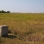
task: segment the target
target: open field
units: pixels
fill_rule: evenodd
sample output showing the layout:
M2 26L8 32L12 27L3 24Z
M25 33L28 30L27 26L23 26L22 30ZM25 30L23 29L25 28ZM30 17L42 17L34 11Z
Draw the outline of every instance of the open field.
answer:
M8 25L9 27L10 34L8 34L8 37L4 37L0 38L0 44L44 44L44 13L32 13L34 14L30 13L0 13L0 25Z

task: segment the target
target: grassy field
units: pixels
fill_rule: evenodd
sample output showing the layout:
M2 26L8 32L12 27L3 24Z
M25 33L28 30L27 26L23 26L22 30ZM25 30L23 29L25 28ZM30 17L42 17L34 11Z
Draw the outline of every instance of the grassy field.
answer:
M44 44L44 13L32 13L34 14L30 13L0 13L0 25L8 25L9 27L10 34L9 32L8 37L4 37L0 38L0 44Z

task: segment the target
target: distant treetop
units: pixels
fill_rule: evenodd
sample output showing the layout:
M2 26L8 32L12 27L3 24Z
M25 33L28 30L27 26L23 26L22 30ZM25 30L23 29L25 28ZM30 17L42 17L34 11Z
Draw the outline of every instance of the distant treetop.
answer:
M10 11L7 11L1 10L0 13L10 13Z

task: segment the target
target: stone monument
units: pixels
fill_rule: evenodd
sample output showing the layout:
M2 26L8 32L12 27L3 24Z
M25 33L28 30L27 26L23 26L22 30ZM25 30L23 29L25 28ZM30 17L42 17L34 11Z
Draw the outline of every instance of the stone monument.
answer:
M5 36L9 35L8 34L8 26L6 25L0 25L0 37Z

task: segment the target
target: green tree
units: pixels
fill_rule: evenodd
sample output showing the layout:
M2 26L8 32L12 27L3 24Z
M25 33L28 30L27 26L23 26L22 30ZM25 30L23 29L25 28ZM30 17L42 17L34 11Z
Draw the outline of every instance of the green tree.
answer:
M10 13L10 11L7 11L7 13Z
M1 13L10 13L10 11L7 11L7 12L3 10L1 11L0 12Z

